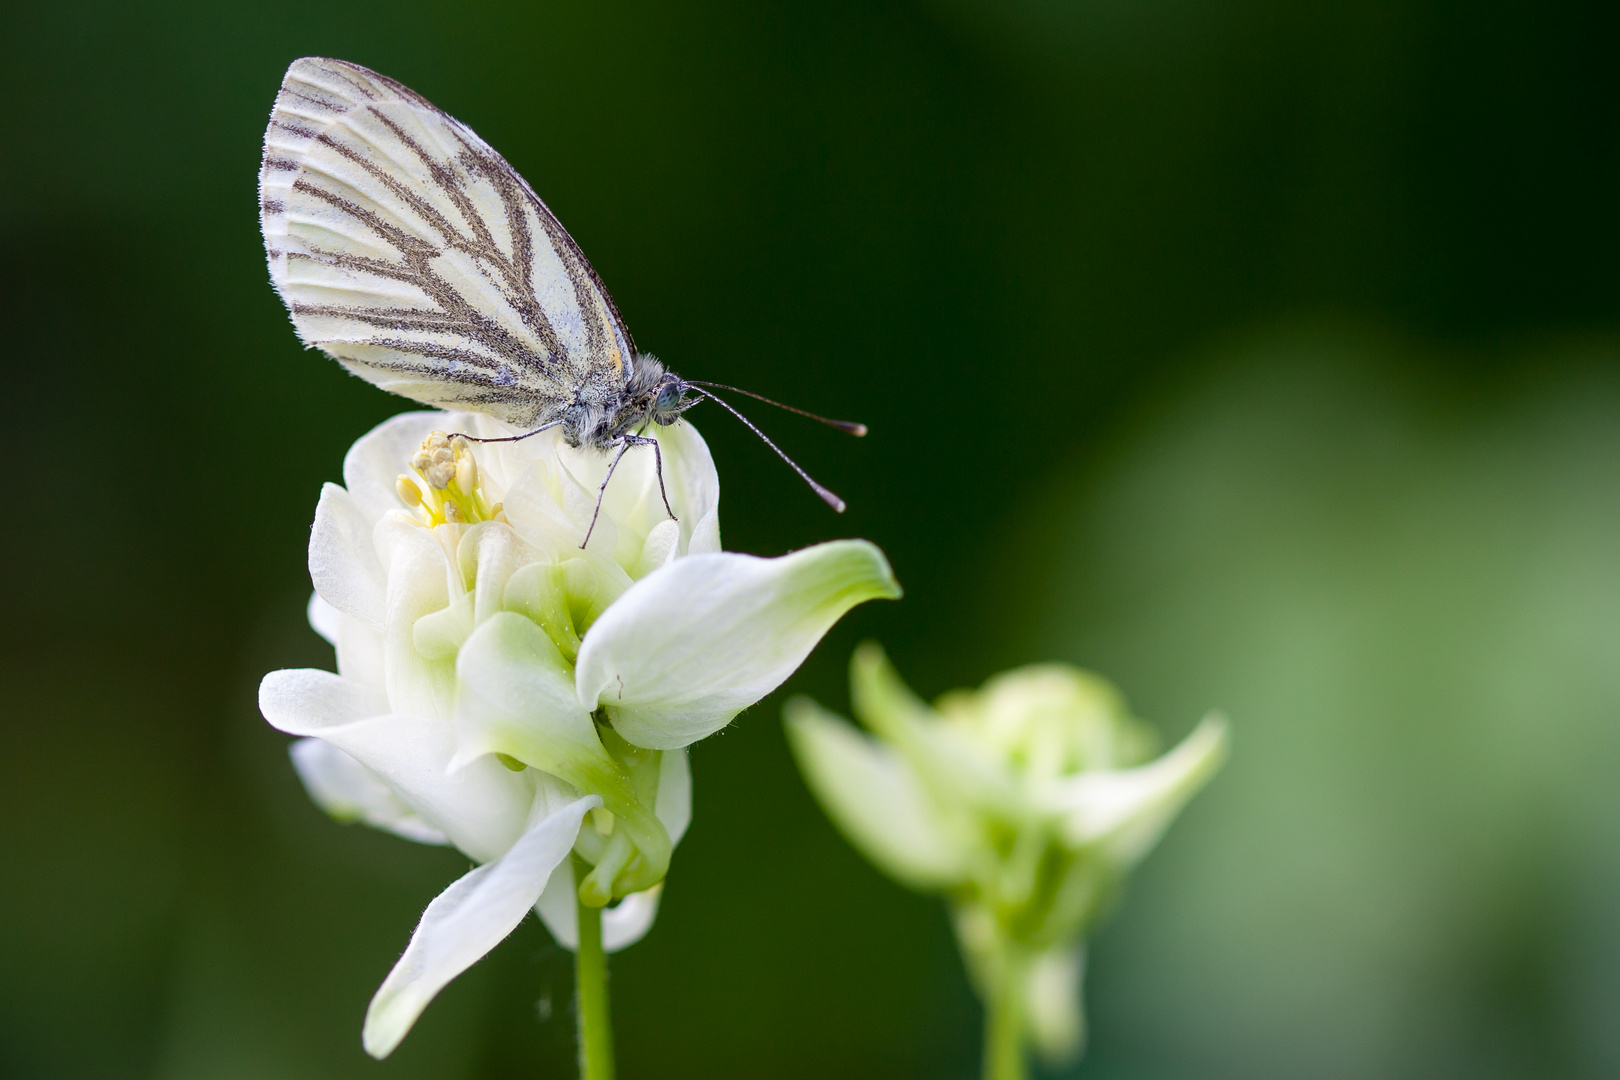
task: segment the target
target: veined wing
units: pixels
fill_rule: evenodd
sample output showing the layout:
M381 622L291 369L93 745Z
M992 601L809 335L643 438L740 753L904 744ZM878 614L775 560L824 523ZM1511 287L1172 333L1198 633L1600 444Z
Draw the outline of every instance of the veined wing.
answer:
M509 423L523 425L547 419L582 390L590 397L621 384L634 356L632 340L605 287L573 240L521 176L471 130L404 86L353 63L306 57L293 63L282 82L267 131L260 175L260 210L271 276L305 345L317 347L378 386L428 404L487 412Z

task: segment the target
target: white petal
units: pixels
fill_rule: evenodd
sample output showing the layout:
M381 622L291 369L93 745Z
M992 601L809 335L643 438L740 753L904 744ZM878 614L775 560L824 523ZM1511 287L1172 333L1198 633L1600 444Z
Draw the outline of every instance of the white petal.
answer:
M716 509L703 516L692 528L687 553L692 555L719 552L721 548L718 513Z
M633 569L632 576L638 578L664 566L677 556L680 539L680 527L675 521L665 520L654 526L648 534Z
M583 490L565 496L565 489L570 486L578 487L578 482L561 467L554 454L532 461L511 481L504 494L503 503L506 517L526 541L559 553L577 549L582 530L563 506L586 498ZM551 438L550 432L526 441L532 443Z
M452 576L459 581L459 570L451 567L449 558L430 530L386 519L378 524L378 535L388 537L389 566L383 645L386 683L389 702L394 711L419 716L448 719L453 715L456 679L453 658L428 659L416 649L415 627L418 620L446 609L462 592L451 592Z
M397 415L380 424L354 443L345 458L343 466L344 484L373 523L389 510L403 508L396 492L396 478L407 469L408 461L418 449L423 439L434 429L456 431L451 414L435 411L415 411Z
M661 883L652 888L626 896L615 906L603 909L603 945L606 952L616 952L639 941L650 929L655 919L663 887ZM578 951L577 897L572 869L566 862L556 869L536 905L535 909L556 942L571 951Z
M655 920L664 886L661 882L651 888L628 895L614 906L603 910L603 945L606 952L616 952L637 942L649 931Z
M375 689L335 674L317 669L285 669L268 673L261 682L259 701L261 711L272 725L290 734L305 736L323 734L323 730L388 713L387 701Z
M605 705L616 729L628 742L657 750L683 747L712 733L785 681L835 621L857 603L880 597L897 598L901 592L882 553L866 541L836 541L771 560L724 552L678 559L635 584L607 609L584 637L575 672L580 700L590 711Z
M338 673L344 676L381 690L386 686L386 666L382 632L364 621L338 612L323 604L334 617L336 633L335 647Z
M313 630L330 644L336 647L339 639L339 625L340 613L322 598L318 592L312 592L307 607L307 618Z
M683 748L664 751L660 764L660 776L654 812L667 831L672 847L678 844L689 826L692 814L692 784L687 751Z
M457 746L453 726L447 722L374 712L379 703L376 691L332 673L307 669L271 672L260 687L260 710L272 725L292 735L319 737L356 759L382 780L432 827L439 829L460 849L481 862L501 855L523 832L535 794L532 778L506 769L492 757L481 758L454 772L448 768Z
M672 505L680 519L681 535L680 554L695 554L720 551L718 509L720 491L717 472L709 449L695 427L687 420L657 431L664 459L665 477Z
M383 626L386 588L383 569L376 556L372 538L374 525L348 492L334 484L326 484L322 489L311 534L308 556L309 571L316 591L335 609L379 627Z
M1211 714L1174 749L1150 764L1131 769L1083 773L1055 784L1044 799L1063 815L1065 838L1075 845L1099 845L1124 865L1133 864L1149 850L1178 811L1224 761L1228 742L1227 725L1224 718Z
M543 819L523 835L503 857L469 872L429 904L406 950L370 1002L363 1031L363 1046L374 1058L385 1058L400 1042L428 1003L448 982L485 955L515 928L539 897L555 868L567 857L586 810L601 803L596 796L588 796Z
M313 801L336 820L359 821L416 842L441 845L450 843L444 833L429 825L384 782L353 757L319 738L309 737L297 740L289 746L289 754L296 771Z
M1048 1066L1059 1067L1077 1059L1084 1045L1085 1029L1081 993L1085 956L1083 944L1061 947L1038 954L1025 974L1025 1003L1027 1027L1035 1047Z
M961 881L968 871L966 847L958 842L913 774L894 751L858 733L853 727L829 714L804 697L788 702L786 717L788 739L807 782L824 809L853 845L878 867L904 883L919 889L941 888Z

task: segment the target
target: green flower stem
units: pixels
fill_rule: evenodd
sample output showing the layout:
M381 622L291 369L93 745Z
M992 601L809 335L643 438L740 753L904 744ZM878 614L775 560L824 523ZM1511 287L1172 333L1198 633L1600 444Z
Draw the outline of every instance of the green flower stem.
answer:
M1024 1007L1023 992L1025 961L1018 949L1009 948L1003 965L985 1003L984 1080L1026 1080L1027 1075L1024 1052Z
M602 909L577 901L578 945L576 956L576 984L580 1070L581 1080L614 1080L614 1066L607 978L607 963L602 941ZM576 875L587 869L576 865Z

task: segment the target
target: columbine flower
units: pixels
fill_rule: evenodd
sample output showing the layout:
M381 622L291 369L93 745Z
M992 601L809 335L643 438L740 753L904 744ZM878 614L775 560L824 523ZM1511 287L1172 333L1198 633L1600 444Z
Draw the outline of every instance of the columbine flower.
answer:
M602 916L602 942L608 950L631 944L649 928L672 851L690 820L690 782L684 747L714 732L784 681L834 622L856 603L900 593L882 553L865 541L838 541L770 560L720 551L717 476L702 438L686 423L660 430L664 483L677 521L666 513L651 452L627 454L609 485L587 549L581 549L608 460L545 434L515 443L475 445L444 431L502 435L483 417L414 412L387 421L355 444L344 463L345 486L325 486L310 539L311 624L336 647L338 671L273 671L261 684L260 707L273 726L304 738L292 747L293 763L315 801L337 817L365 822L415 841L452 844L480 865L435 898L368 1010L362 1040L377 1058L392 1051L436 992L502 940L533 906L560 942L575 947L576 901L596 908L622 900Z
M1227 739L1224 721L1211 715L1173 751L1148 764L1154 735L1130 716L1116 690L1097 677L1064 665L1035 665L996 676L978 691L953 691L930 708L901 682L876 645L859 649L852 663L852 703L857 716L876 738L869 738L804 698L788 703L789 738L811 789L846 837L878 867L907 886L946 894L971 978L987 1005L986 1076L1021 1077L1026 1038L1053 1064L1076 1058L1083 1042L1080 990L1085 937L1129 870L1151 848L1172 817L1223 761Z

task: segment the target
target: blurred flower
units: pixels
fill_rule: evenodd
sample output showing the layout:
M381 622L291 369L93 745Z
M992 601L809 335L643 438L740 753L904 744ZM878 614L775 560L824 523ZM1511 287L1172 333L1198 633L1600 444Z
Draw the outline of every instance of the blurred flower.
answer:
M970 976L987 1005L987 1075L1021 1077L1026 1039L1054 1065L1078 1057L1084 1035L1080 996L1085 937L1114 895L1125 874L1147 853L1176 812L1222 763L1227 743L1225 721L1211 715L1175 749L1148 764L1155 740L1150 728L1131 718L1118 692L1100 678L1064 665L1034 665L998 675L977 691L952 691L930 708L904 685L875 644L858 649L851 665L854 713L876 738L867 737L807 699L794 699L786 708L789 738L812 791L847 838L884 872L912 888L946 894Z
M372 1001L362 1037L374 1057L389 1054L438 990L504 938L533 906L560 942L576 947L576 900L598 908L621 898L603 917L604 946L611 950L635 942L649 928L672 851L692 813L685 747L719 729L786 679L834 622L856 603L900 594L883 554L865 541L838 541L770 560L719 551L718 480L704 442L685 422L660 431L664 485L678 521L666 513L652 452L627 454L606 490L588 547L581 549L608 460L545 433L520 442L477 445L434 429L501 435L483 417L414 412L389 420L354 444L344 463L345 487L324 487L310 540L311 624L336 647L338 671L274 671L261 683L260 708L273 726L304 738L292 747L293 763L315 801L339 819L358 820L419 842L452 844L480 865L430 903L408 947ZM585 864L576 887L569 852Z

